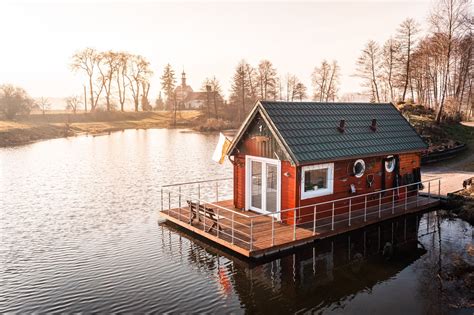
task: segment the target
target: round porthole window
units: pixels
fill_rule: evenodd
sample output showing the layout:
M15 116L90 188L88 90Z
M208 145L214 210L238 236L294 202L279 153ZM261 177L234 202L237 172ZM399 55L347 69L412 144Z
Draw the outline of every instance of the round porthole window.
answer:
M355 176L355 177L359 178L362 177L365 171L365 164L364 160L360 159L358 160L356 160L353 167L353 172Z
M385 161L385 168L387 172L393 172L395 168L396 162L395 158L392 156L388 156Z

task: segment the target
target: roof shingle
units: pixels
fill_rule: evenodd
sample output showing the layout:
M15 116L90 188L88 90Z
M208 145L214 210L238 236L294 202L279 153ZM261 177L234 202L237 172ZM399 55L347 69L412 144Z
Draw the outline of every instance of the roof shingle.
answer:
M409 123L391 103L382 104L366 103L330 103L308 102L281 102L261 101L260 103L268 117L288 146L298 163L302 163L351 157L424 150L427 146ZM338 132L337 128L341 119L345 119L345 133ZM373 118L377 120L377 128L375 132L369 129Z

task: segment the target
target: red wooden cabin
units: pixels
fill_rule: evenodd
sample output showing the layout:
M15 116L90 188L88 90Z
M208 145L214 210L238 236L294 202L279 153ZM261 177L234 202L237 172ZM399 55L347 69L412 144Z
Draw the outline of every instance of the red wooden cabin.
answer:
M239 209L250 210L260 213L273 213L278 220L293 224L296 215L296 224L313 221L313 207L304 207L322 202L371 193L420 181L420 164L421 152L426 149L426 145L409 123L392 104L355 103L279 102L259 101L254 107L242 125L228 150L228 154L234 166L234 206ZM340 201L337 212L348 212L341 205L352 203L352 209L373 205L382 201L370 198L365 200L354 198ZM408 194L392 190L383 194L381 198L392 200L403 198ZM317 210L319 218L331 215L328 203ZM295 208L295 211L283 211Z

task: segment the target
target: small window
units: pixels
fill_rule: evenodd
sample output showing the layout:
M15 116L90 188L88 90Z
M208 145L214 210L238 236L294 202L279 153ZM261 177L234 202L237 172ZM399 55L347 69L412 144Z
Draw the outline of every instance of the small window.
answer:
M325 195L332 194L333 190L333 183L334 163L324 164L319 165L305 166L302 169L301 188L301 195L302 199L304 199L321 196Z
M356 160L353 167L353 172L355 176L355 177L359 178L363 176L365 171L365 162L361 159L357 160Z
M387 172L393 172L395 168L396 162L394 156L388 156L385 161L385 168Z

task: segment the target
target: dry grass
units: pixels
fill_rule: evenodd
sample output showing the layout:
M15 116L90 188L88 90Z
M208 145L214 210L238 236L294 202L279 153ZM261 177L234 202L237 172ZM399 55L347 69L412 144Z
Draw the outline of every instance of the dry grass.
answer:
M185 111L177 113L177 121L176 126L173 126L173 113L162 111L160 112L110 112L82 113L74 114L62 112L51 112L44 115L40 114L34 114L27 116L20 116L14 121L0 120L0 147L18 145L44 139L49 139L87 133L88 134L95 134L130 129L170 128L171 127L185 128L195 126L198 122L201 114L197 111Z

